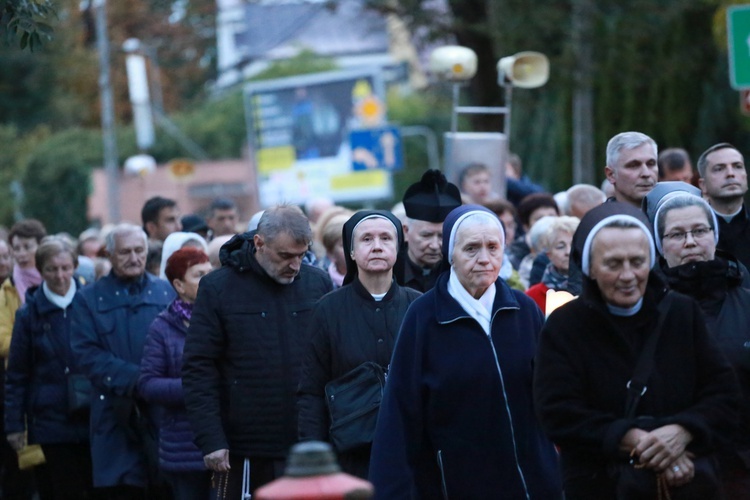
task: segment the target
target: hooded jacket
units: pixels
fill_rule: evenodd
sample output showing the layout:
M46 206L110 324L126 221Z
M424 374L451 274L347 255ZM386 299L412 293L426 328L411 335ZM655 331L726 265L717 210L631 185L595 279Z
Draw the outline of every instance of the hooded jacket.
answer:
M189 420L196 434L196 442L204 455L222 449L248 457L283 458L297 439L296 392L301 375L302 354L307 345L307 329L315 302L333 288L326 272L305 264L291 284L281 285L268 275L255 258L254 231L235 236L221 248L220 256L223 267L204 277L201 281L189 328L184 352L183 385Z

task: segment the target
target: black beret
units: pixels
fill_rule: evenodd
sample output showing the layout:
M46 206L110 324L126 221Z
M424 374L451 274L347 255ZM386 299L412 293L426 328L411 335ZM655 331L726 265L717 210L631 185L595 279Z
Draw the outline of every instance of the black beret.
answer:
M462 204L460 192L457 186L448 182L443 173L436 169L432 169L425 172L420 181L410 186L404 194L403 203L407 217L418 220L439 223L443 222L449 213Z

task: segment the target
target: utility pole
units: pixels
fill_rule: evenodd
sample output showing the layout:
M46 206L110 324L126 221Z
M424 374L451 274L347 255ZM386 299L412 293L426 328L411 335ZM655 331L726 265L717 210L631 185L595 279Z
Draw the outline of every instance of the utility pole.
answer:
M99 76L99 86L101 102L101 118L103 141L104 165L107 181L109 218L111 223L120 223L120 202L118 156L115 129L114 105L110 74L110 48L108 36L106 0L94 0L95 20L100 71Z
M573 100L573 184L584 183L595 184L593 130L593 61L591 43L591 27L594 7L591 0L574 0L572 4L571 22L572 28L572 42L575 61Z

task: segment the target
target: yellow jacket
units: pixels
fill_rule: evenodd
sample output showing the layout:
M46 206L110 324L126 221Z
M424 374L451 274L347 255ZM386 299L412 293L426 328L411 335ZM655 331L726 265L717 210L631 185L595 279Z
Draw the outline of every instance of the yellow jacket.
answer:
M16 288L8 277L0 286L0 358L7 359L9 351L16 311L22 305Z

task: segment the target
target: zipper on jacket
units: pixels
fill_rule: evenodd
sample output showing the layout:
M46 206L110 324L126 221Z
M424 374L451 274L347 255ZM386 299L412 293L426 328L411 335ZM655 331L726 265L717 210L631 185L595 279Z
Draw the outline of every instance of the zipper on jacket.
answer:
M518 472L523 486L526 499L530 500L530 496L524 474L523 474L518 457L518 452L512 416L505 387L504 380L497 353L491 334L492 330L492 322L491 320L489 332L487 335L494 357L496 368L500 378L501 388L505 406L506 412L508 416L514 455L516 466ZM495 316L493 313L492 319L493 321ZM495 314L501 310L503 309L498 309Z
M441 478L441 487L443 495L444 500L449 500L447 489L447 485L445 476L443 460L442 459L442 450L438 450L437 455L437 461L440 472Z

